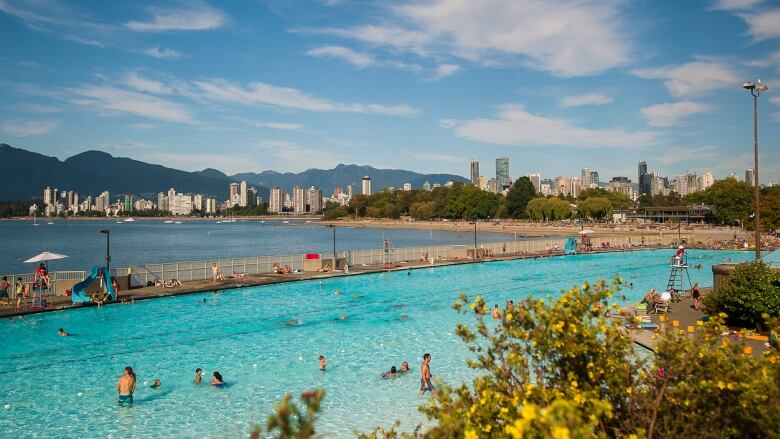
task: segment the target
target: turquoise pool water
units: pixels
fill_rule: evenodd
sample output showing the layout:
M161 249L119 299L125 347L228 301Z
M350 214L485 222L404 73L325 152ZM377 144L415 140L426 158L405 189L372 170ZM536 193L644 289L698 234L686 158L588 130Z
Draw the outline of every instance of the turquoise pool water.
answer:
M647 289L665 287L670 249L476 264L327 279L145 301L132 304L48 313L0 323L0 437L194 437L245 437L252 422L263 422L283 393L322 387L327 391L319 429L326 437L351 436L354 429L365 431L400 418L407 430L425 418L418 413L419 365L423 353L431 352L433 375L453 385L473 375L463 362L469 354L454 333L455 323L463 318L450 308L460 291L485 296L490 303L503 304L507 298L518 300L528 295L555 293L576 283L620 274L635 287L624 291L627 302L638 300ZM750 259L750 253L690 251L690 262L704 264L704 270L689 270L694 283L712 284L711 265L729 258L734 261ZM133 408L116 407L115 382L127 364L135 369L139 382ZM218 369L229 385L222 389L191 383L195 367L202 367L207 375ZM378 374L405 360L412 364L413 373L393 380L381 380ZM321 353L329 359L328 372L321 373L316 362ZM160 377L163 386L155 391L144 384ZM58 337L56 332L61 326L78 336ZM301 325L286 326L290 319L297 319Z

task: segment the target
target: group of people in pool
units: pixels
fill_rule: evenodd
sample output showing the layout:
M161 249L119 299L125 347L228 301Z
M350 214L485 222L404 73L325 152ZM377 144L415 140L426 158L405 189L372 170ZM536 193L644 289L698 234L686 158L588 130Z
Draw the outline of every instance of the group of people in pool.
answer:
M125 367L123 375L119 379L117 383L118 402L120 406L130 406L133 402L133 395L136 389L136 376L131 366ZM210 384L217 387L221 387L225 385L224 379L218 371L214 371ZM202 376L203 372L201 368L196 368L195 373L194 382L198 384L202 383ZM162 384L159 378L153 381L149 388L156 389L160 388Z
M419 395L421 396L428 392L435 395L436 391L432 383L433 377L430 368L431 354L426 352L423 356L423 360L421 366L421 375ZM390 370L381 374L380 377L384 379L390 379L398 377L401 374L409 373L411 370L407 361L401 362L400 371L395 365L391 366ZM320 354L319 359L319 367L321 371L325 371L328 363L324 356Z

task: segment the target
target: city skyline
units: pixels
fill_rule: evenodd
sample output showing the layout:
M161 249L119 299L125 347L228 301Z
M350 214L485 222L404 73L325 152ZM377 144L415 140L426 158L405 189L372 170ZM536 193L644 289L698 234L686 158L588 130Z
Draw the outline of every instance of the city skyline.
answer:
M752 98L739 86L746 80L764 79L770 90L758 99L762 183L778 182L780 147L780 7L767 0L631 3L592 0L578 3L494 0L485 5L444 0L396 4L367 3L358 9L350 1L272 2L241 4L161 2L155 7L129 3L100 4L1 0L0 34L7 43L0 48L0 97L6 104L0 111L0 141L62 158L89 149L99 149L190 171L213 167L232 173L273 169L281 172L330 167L340 162L465 175L470 157L487 165L498 156L511 159L512 174L575 175L582 166L597 169L604 175L634 175L638 159L656 162L654 170L664 175L683 175L687 169L711 169L716 175L741 174L752 165Z

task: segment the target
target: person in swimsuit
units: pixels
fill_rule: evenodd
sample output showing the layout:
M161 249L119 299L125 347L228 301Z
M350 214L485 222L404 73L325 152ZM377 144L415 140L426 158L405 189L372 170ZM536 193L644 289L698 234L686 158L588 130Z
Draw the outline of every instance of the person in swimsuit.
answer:
M402 362L400 372L401 373L406 373L410 371L410 369L409 365L407 361Z
M59 336L69 336L70 334L62 328L59 328L58 333Z
M421 385L419 393L420 397L424 395L426 391L430 391L432 395L436 392L433 386L431 381L432 377L429 364L431 359L431 355L429 353L425 353L423 357L423 361L421 365Z
M213 372L213 378L210 384L216 386L222 386L224 385L224 381L221 375L218 371L214 371L216 372Z
M699 285L700 284L696 283L692 286L691 293L694 304L694 308L697 312L700 308L702 303L701 300L701 294L700 290Z
M393 378L397 377L398 373L396 367L397 366L391 366L390 370L389 371L382 374L381 376L386 379Z
M319 366L321 371L325 371L327 366L327 361L323 355L320 355L319 358Z
M120 406L125 405L132 406L133 400L133 395L136 385L136 376L131 366L126 366L124 372L124 373L120 378L117 384L118 402Z
M150 388L155 389L159 388L161 386L161 382L160 379L155 379L152 385L150 385Z
M501 317L501 312L497 304L494 304L494 308L492 311L492 318L496 319L500 319Z
M195 371L194 383L201 383L202 379L202 369L198 368Z

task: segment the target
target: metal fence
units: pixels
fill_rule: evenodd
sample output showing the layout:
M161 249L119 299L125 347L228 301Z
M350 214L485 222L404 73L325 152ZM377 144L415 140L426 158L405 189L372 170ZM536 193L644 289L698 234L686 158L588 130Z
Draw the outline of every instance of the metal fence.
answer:
M82 280L86 277L86 271L55 271L49 273L50 287L45 289L40 288L40 281L35 273L12 274L4 275L10 285L8 292L11 299L16 298L16 282L20 277L24 286L28 288L31 294L47 296L54 295L63 295L66 290L72 288L73 284Z
M306 256L301 254L278 256L259 256L193 261L148 264L112 269L112 276L128 276L130 287L144 286L157 281L165 282L175 278L181 281L206 280L212 278L212 267L216 264L221 274L228 278L234 273L242 273L250 275L273 273L273 267L277 264L281 267L288 266L293 270L302 270ZM338 259L344 258L350 266L374 265L388 263L394 264L406 262L460 258L469 259L474 257L474 245L440 245L436 246L409 247L344 251L336 254ZM530 254L543 254L564 250L567 238L554 238L501 242L477 243L479 256L484 256L486 252L495 256L504 256ZM86 278L86 271L59 271L50 273L51 287L42 294L50 295L55 294L61 295L76 282ZM605 247L614 248L625 248L633 246L640 246L643 242L627 237L617 237L601 238L591 238L592 247L596 249ZM37 276L33 273L8 275L9 282L12 286L9 290L11 297L15 296L14 282L20 276L25 283L35 283ZM646 236L644 240L644 246L654 246L671 241L669 237L657 236ZM325 253L320 256L327 260L332 257L332 253Z

